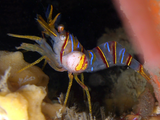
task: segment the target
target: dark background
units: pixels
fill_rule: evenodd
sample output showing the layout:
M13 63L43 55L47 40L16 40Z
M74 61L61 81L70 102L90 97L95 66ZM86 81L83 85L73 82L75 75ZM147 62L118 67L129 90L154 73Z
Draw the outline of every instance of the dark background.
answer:
M108 28L113 29L117 28L121 26L121 23L115 10L112 4L111 0L66 0L12 0L1 0L0 3L0 36L1 40L0 47L1 50L14 50L14 45L12 44L19 45L19 44L21 40L17 40L12 41L12 38L6 36L6 33L12 33L23 34L36 35L41 36L41 33L40 28L37 23L35 19L37 14L38 14L42 15L45 19L45 12L50 4L52 4L54 8L53 12L53 16L60 12L61 16L60 23L64 24L67 31L69 31L75 35L84 46L87 49L91 49L96 46L96 40L104 33L104 29L107 27ZM11 40L11 41L12 42L5 42L9 40Z

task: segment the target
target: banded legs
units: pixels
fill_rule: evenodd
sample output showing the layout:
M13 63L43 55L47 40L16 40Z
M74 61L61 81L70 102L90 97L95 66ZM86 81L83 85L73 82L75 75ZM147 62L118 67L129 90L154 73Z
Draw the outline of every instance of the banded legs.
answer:
M64 106L66 106L69 95L70 91L73 81L73 77L72 73L68 73L69 81L69 83L66 95L65 97Z
M80 81L77 75L74 75L74 77L77 82L86 92L87 97L88 101L89 109L90 117L92 120L92 112L91 103L91 99L89 91L87 86L85 85L84 84L82 81Z
M29 67L33 66L38 63L44 59L48 59L47 58L46 56L43 56L39 58L39 59L25 67L19 70L18 73L19 73L27 69L27 68L31 68ZM43 66L44 68L44 65Z
M77 75L77 74L72 75L72 73L68 73L69 81L68 89L66 95L64 103L65 106L67 103L67 102L69 95L70 90L73 82L73 77L79 85L85 90L87 96L89 108L89 112L90 118L92 120L92 112L91 103L91 99L89 91L87 86L85 85L84 84L84 77L82 74L81 77L82 81L80 81L80 80Z

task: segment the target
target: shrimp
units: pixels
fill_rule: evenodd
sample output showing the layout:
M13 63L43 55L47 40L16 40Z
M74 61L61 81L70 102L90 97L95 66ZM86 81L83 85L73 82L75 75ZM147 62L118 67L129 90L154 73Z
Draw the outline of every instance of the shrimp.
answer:
M37 20L38 22L44 30L43 33L49 36L52 44L51 46L47 43L45 38L37 37L38 36L22 35L13 34L9 33L8 35L14 37L23 38L27 39L34 40L37 44L22 43L20 47L17 47L17 49L23 49L25 50L37 52L43 56L37 60L19 71L20 72L38 63L42 60L45 59L46 62L55 70L60 72L67 71L68 71L69 83L64 103L64 105L66 105L71 87L72 86L73 78L77 81L77 82L86 92L87 98L88 100L90 117L92 120L92 116L91 99L90 94L88 88L84 83L84 78L82 73L85 72L92 72L108 68L117 65L124 66L126 65L130 67L141 74L142 76L148 80L150 80L150 76L149 75L144 69L142 65L137 61L128 53L126 51L120 44L114 41L107 42L100 45L96 47L91 50L85 50L78 40L78 39L68 32L65 31L63 25L59 25L56 29L55 27L55 23L60 13L57 14L54 19L52 19L52 15L53 7L51 6L50 12L47 19L47 23L40 15L37 16ZM81 81L78 77L79 74L81 74Z

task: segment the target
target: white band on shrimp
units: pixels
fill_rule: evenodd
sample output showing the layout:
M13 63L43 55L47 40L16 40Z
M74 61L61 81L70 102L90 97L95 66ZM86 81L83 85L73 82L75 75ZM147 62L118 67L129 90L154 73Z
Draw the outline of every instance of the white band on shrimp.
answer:
M81 52L77 51L74 51L68 54L63 56L62 59L62 64L64 68L70 72L75 73L80 73L82 72L87 68L88 64L88 60L85 54Z

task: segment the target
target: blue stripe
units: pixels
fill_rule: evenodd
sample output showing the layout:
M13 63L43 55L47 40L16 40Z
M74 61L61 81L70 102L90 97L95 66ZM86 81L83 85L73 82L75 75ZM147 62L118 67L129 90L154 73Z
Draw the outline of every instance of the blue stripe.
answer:
M107 48L110 53L110 50L108 42L107 42L103 45L107 44Z
M122 54L121 64L122 62L123 64L124 55L125 51L125 47L124 50Z
M72 44L72 50L70 51L74 51L74 46L73 39L71 34L69 34Z
M90 52L91 56L91 64L92 66L93 58L94 56L92 52Z
M91 71L93 71L93 67L91 67Z
M125 49L121 49L119 53L119 57L122 53L122 51Z
M78 43L77 48L81 47L80 46L79 40Z

